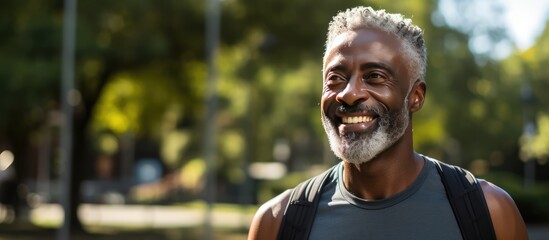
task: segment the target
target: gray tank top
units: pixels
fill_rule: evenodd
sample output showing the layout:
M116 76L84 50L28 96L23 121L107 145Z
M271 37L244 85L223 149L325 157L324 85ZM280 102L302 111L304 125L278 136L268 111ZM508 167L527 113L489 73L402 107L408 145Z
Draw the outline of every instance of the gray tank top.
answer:
M343 181L343 164L339 164L336 169L337 173L333 181L327 184L322 193L319 205L309 239L315 240L354 239L419 239L424 240L437 239L462 239L459 227L454 215L435 165L431 160L426 159L424 166L416 180L405 190L389 198L380 200L365 200L352 195L345 187Z

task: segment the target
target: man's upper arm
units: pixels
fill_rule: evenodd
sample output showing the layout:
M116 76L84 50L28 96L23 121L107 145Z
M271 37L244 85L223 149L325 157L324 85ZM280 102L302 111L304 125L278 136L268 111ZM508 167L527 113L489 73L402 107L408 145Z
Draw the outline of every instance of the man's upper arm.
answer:
M248 236L249 240L255 239L266 240L270 239L275 240L277 236L284 212L291 194L291 190L286 190L286 191L265 203L259 208L254 217L251 224Z
M526 227L520 213L513 200L504 190L493 184L483 180L479 180L486 199L490 213L497 239L499 240L504 239L528 239Z

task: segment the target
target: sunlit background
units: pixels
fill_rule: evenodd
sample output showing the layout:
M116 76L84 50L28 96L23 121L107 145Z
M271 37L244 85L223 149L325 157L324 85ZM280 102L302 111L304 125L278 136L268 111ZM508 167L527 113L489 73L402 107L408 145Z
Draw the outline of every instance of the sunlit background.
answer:
M65 239L63 226L73 239L245 239L252 216L260 204L337 162L328 147L320 121L319 104L322 78L321 68L327 24L338 11L358 5L369 5L404 14L424 29L428 49L427 98L424 108L414 116L414 143L417 151L449 163L462 166L502 187L513 196L527 224L532 239L549 239L549 26L549 0L439 0L349 1L208 0L155 1L151 0L77 1L74 33L74 67L64 62L62 52L71 49L63 34L68 34L64 1L6 0L0 6L0 220L0 239Z

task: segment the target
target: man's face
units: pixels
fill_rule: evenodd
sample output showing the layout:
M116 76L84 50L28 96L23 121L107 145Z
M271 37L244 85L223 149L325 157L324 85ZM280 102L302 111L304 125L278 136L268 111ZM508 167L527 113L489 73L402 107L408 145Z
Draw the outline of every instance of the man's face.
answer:
M390 34L374 29L362 29L355 31L348 31L337 36L327 48L325 62L323 71L324 75L323 93L321 103L323 125L327 133L332 150L339 158L357 164L369 161L390 147L402 137L409 124L408 96L410 92L410 79L407 60L403 55L400 42Z

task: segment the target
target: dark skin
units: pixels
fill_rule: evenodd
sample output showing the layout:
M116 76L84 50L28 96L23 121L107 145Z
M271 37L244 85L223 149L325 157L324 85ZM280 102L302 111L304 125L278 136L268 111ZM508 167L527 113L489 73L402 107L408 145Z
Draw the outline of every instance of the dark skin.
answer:
M401 42L392 35L376 29L366 28L343 33L336 37L327 49L324 70L324 84L321 102L322 114L328 118L338 132L341 141L346 141L345 132L368 133L377 127L377 116L367 113L348 113L338 112L337 107L343 105L361 105L382 108L392 111L400 111L407 106L410 118L402 136L386 149L367 162L356 164L344 160L344 184L349 191L360 198L372 200L388 198L406 189L416 179L424 164L422 157L413 151L412 114L420 110L425 99L426 87L425 83L413 77L408 67L408 60L402 52ZM498 239L527 239L526 227L514 202L508 194L500 188L488 182L481 180L481 186L485 195L496 234ZM281 220L290 195L289 189L261 206L252 222L248 239L276 239ZM364 117L368 120L357 123L343 123L342 117Z
M351 117L363 115L363 113L339 113L336 108L343 104L351 106L356 105L382 108L397 111L403 108L404 98L408 97L408 108L411 113L420 109L425 95L425 84L418 80L412 89L409 72L405 65L406 60L399 50L401 42L377 30L372 34L360 34L364 31L348 32L340 35L333 40L331 51L327 52L326 62L324 72L324 85L321 106L323 113L339 131L340 135L344 135L348 131L360 133L369 132L376 127L377 119L375 115L373 121L353 124L342 124L340 119L344 117ZM363 164L355 164L344 161L344 182L348 190L357 196L366 199L383 199L391 196L405 189L415 180L423 165L422 159L413 150L411 124L411 119L403 136L387 150L382 152L373 159ZM406 158L411 161L401 161Z

